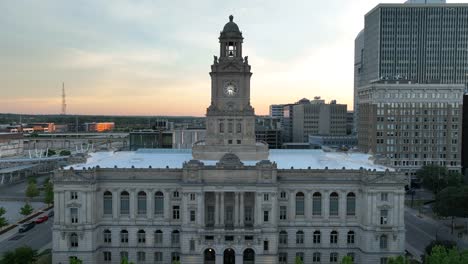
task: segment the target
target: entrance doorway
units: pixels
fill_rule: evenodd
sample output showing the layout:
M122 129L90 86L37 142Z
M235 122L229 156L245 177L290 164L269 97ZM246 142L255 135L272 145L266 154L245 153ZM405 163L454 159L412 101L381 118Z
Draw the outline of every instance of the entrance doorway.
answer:
M244 250L243 255L243 263L246 264L254 264L255 262L255 253L251 248L247 248L249 249Z
M235 251L233 249L229 248L224 251L224 259L223 263L226 264L235 264Z
M211 248L209 248L204 251L204 264L215 264L216 256L215 251Z

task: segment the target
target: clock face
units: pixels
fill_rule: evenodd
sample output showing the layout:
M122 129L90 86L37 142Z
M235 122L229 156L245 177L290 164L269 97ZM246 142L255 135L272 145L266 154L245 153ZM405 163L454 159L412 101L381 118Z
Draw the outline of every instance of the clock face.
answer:
M225 83L224 88L224 93L228 96L235 96L237 94L238 90L237 86L236 86L235 82L231 81L229 81Z

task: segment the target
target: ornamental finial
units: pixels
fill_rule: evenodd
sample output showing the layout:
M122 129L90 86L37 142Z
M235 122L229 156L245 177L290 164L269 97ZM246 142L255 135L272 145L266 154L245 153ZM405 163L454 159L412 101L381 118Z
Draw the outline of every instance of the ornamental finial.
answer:
M233 22L233 17L234 19L233 15L230 15L229 18L230 22Z

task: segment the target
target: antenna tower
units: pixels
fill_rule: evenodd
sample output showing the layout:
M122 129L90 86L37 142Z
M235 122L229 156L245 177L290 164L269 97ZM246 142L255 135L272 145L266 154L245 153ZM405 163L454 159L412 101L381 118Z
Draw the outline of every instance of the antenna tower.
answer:
M62 83L62 106L61 115L66 115L66 97L65 92L64 83Z

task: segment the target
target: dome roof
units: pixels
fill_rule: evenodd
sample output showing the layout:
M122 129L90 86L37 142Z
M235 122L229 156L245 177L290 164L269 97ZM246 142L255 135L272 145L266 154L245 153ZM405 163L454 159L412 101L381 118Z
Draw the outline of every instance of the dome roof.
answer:
M222 32L221 33L221 38L225 37L228 38L242 38L242 34L237 24L233 22L233 15L230 15L229 18L230 21L227 23L225 25Z

